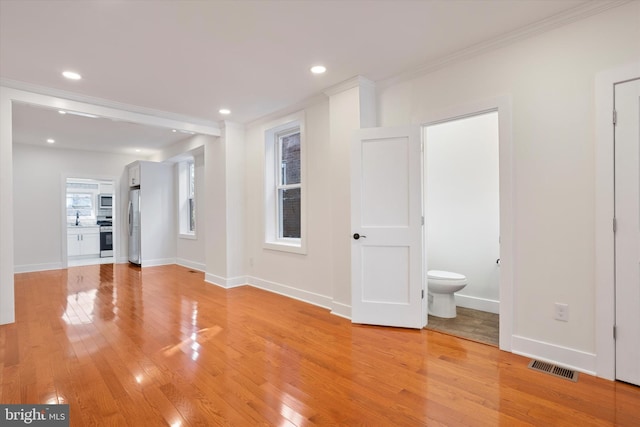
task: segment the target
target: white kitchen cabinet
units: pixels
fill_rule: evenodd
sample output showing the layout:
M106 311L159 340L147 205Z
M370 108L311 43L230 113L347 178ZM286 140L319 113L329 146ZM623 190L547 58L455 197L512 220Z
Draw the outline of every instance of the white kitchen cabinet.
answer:
M140 185L141 175L141 169L140 164L141 163L137 162L129 166L128 171L128 177L129 187L133 187L138 186Z
M67 257L92 256L99 256L100 252L100 240L99 227L71 227L67 229Z

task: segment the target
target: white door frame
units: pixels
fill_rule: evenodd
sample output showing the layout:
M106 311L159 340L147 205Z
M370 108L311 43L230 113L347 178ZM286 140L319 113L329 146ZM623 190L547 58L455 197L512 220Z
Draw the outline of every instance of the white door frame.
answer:
M596 192L595 209L596 231L595 235L596 301L595 313L596 325L595 335L596 345L596 375L611 380L615 380L615 341L613 337L613 326L615 322L615 297L614 274L615 270L613 225L614 209L614 154L613 145L614 137L613 120L614 98L613 94L614 84L626 81L640 76L640 61L596 74L595 86L596 130Z
M514 238L513 234L514 212L514 198L513 191L514 185L512 151L512 125L511 98L505 95L453 107L427 115L420 123L423 133L427 126L490 112L497 111L499 120L499 170L500 214L500 298L499 321L499 349L510 352L512 348L513 324L513 316L514 274L516 269L514 263Z

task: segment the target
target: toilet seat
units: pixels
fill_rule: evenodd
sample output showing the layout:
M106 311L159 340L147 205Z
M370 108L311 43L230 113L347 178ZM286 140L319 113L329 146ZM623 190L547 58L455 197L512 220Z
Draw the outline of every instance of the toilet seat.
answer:
M447 271L435 270L429 270L427 273L427 277L430 279L454 280L463 280L467 278L464 275L452 272Z
M455 285L453 284L461 285L467 283L467 279L464 275L457 273L445 271L437 270L429 270L427 273L427 278L429 283L439 285Z

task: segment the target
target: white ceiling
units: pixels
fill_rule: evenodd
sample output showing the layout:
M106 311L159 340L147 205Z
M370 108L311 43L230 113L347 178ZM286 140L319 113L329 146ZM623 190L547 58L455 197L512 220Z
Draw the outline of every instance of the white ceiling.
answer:
M317 0L279 1L74 1L0 0L0 77L6 86L21 83L64 91L205 121L229 120L246 123L319 94L325 89L358 75L378 81L427 67L453 55L513 36L542 23L557 23L593 6L594 2L583 0L531 0L321 1ZM25 106L16 108L14 121L21 143L42 143L43 134L36 132L34 123L53 127L50 132L72 133L65 126L83 118L75 117L65 123L55 114ZM104 120L105 127L83 136L82 148L91 149L96 141L107 151L122 151L127 131L142 132L142 127ZM70 81L61 77L62 70L75 70L84 76L81 81ZM329 69L323 76L312 75L308 69L319 62ZM122 132L122 142L105 142L102 134ZM160 144L167 143L156 129L149 135ZM223 118L217 111L224 106L231 109L232 115ZM599 5L616 2L601 0Z

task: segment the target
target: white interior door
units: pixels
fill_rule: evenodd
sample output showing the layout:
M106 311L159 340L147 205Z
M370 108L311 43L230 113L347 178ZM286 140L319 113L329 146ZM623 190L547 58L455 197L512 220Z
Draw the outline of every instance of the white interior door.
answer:
M419 126L397 128L374 128L360 130L352 145L351 159L352 219L352 322L358 323L415 328L422 328L426 323L426 312L423 308L424 294L421 169L421 142Z
M617 228L615 235L616 341L616 378L640 386L640 171L640 79L615 85L615 107L617 118L615 128L615 213Z

